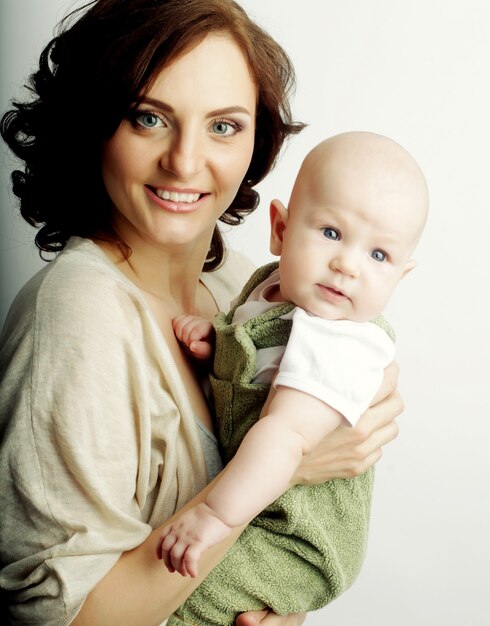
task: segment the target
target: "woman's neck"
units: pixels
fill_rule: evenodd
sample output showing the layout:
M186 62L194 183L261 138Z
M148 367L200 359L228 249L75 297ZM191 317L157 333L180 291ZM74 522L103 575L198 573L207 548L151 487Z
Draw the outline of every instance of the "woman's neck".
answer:
M179 250L164 250L147 245L131 246L131 254L126 259L121 249L116 243L96 241L123 274L140 289L142 293L164 306L172 317L182 314L200 314L202 308L208 308L209 303L202 303L203 298L202 287L200 283L200 277L206 256L205 252L196 249L183 251Z

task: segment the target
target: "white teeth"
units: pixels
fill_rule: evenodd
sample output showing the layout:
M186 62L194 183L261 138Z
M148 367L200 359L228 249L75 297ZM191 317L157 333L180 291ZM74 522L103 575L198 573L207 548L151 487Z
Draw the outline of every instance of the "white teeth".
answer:
M195 202L199 199L200 195L199 193L179 193L174 191L170 192L166 190L157 189L155 193L159 197L164 200L169 200L173 202L186 203L191 203Z

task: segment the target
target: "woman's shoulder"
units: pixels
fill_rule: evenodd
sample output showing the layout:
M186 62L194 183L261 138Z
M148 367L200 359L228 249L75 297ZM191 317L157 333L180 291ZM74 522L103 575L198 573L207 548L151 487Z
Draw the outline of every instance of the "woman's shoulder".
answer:
M131 284L125 278L97 245L90 240L77 237L71 237L64 249L49 266L40 286L54 293L69 293L72 297L81 292L86 295L85 289L93 291L109 288L111 292L120 290L127 291ZM83 285L84 290L80 290Z
M72 238L62 252L44 268L29 280L16 297L11 307L5 323L4 333L9 335L9 330L32 327L48 321L51 329L57 328L61 334L63 327L77 325L82 327L99 322L110 315L114 323L134 300L137 296L136 290L117 270L94 243L86 239Z
M234 250L227 250L226 257L224 262L216 271L202 274L202 280L206 286L212 293L221 311L228 311L231 301L235 299L257 266L247 257L241 253Z

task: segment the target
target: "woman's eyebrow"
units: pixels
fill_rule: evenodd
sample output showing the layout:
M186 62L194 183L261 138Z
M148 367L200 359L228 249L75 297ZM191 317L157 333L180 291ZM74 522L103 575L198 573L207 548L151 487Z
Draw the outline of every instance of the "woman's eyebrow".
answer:
M137 100L136 104L148 104L154 106L158 108L172 113L175 110L170 105L160 100L148 97L144 97Z
M240 105L235 105L233 106L225 107L211 111L209 112L208 116L216 116L237 113L243 113L249 116L253 116L249 109Z
M252 112L244 106L240 105L233 105L229 106L220 108L210 111L207 115L211 117L236 113L242 113L252 117ZM148 97L143 97L138 103L140 104L145 103L156 107L162 110L167 111L171 113L175 112L174 108L170 105L160 100L154 98Z

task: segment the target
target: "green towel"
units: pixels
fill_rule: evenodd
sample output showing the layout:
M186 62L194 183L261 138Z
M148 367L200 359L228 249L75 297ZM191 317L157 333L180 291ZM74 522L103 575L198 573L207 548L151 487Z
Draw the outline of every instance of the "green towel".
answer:
M337 597L351 585L359 573L365 555L374 473L372 468L357 478L333 480L321 485L292 487L253 520L221 562L168 621L168 626L196 625L201 626L232 626L237 615L245 611L269 607L279 614L307 611L321 608ZM278 266L276 262L256 270L229 314L220 314L216 320L216 351L211 381L219 426L218 435L225 463L232 458L249 428L257 421L269 390L269 385L250 383L255 373L256 349L286 344L292 321L279 319L294 307L290 304L282 304L240 325L230 324L235 308L244 302L252 291ZM389 325L382 318L375 321L394 338Z

